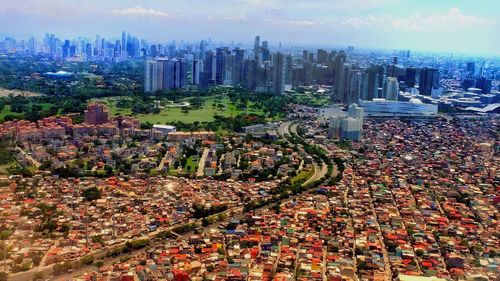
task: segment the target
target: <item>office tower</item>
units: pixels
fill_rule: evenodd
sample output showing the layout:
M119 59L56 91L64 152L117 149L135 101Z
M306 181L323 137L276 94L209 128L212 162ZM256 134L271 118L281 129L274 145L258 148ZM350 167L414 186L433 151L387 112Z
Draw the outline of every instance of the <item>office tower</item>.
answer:
M462 88L465 92L466 91L470 88L475 86L476 81L474 79L470 78L471 79L464 79L462 82Z
M226 55L230 54L230 53L227 47L223 48L217 48L216 51L216 66L215 79L215 83L218 85L222 85L224 82L225 76L224 78L225 64L224 59Z
M93 52L92 47L92 43L88 43L86 44L85 45L85 56L87 60L91 60L92 58Z
M235 56L229 53L225 54L224 53L223 66L223 76L222 74L223 80L223 85L233 85L233 74L234 66Z
M404 68L398 67L399 66L392 64L394 65L388 65L387 68L387 72L386 70L387 76L393 77L397 77L395 78L401 77L402 79L400 80L404 80L406 72Z
M353 70L349 71L349 80L348 87L346 92L345 103L348 104L352 104L358 102L359 99L361 94L362 78L362 74L360 70Z
M153 60L147 60L145 64L144 86L144 92L155 92L157 89L158 81L157 83L158 73L158 69L157 62Z
M55 34L51 34L50 36L49 47L49 55L50 53L51 57L55 57L57 52L57 41L55 36L53 35Z
M69 52L70 42L69 40L65 40L63 45L62 48L62 57L64 58L68 58L69 56Z
M379 92L379 88L383 86L383 76L384 70L382 66L378 65L371 65L362 76L362 80L361 93L360 95L362 100L371 100L375 98L380 98Z
M416 83L416 81L417 69L413 67L409 67L406 69L405 78L405 82L406 86L411 88L415 87Z
M326 64L326 63L328 59L328 52L326 50L322 49L318 49L317 52L317 62L320 64Z
M269 41L262 41L262 49L269 49L268 42Z
M177 59L170 59L172 60L167 60L164 67L163 84L162 88L166 90L177 90L185 88L187 83L187 68L186 61Z
M76 54L76 46L72 45L70 45L69 50L69 57L74 57Z
M492 85L492 81L491 79L487 79L483 77L476 79L475 85L477 89L478 88L481 89L483 94L486 94L491 92Z
M120 51L122 55L123 55L125 59L127 55L126 50L127 43L126 39L126 35L125 31L122 32L121 45L121 49Z
M335 100L343 102L343 98L345 93L345 82L347 73L345 73L345 69L346 55L344 51L340 51L335 58L334 67L334 78Z
M419 88L420 94L430 96L432 93L432 89L436 89L439 88L439 73L437 69L429 68L424 68L421 70L421 74L419 84Z
M86 110L84 112L84 119L85 123L97 125L108 123L109 119L109 114L103 104L99 103L95 103L88 105Z
M273 67L272 65L273 72L272 77L273 81L273 85L272 89L273 93L277 95L282 94L284 93L285 87L286 65L285 56L281 53L277 52L274 56L273 54Z
M260 53L261 60L262 62L266 61L270 61L271 59L271 54L269 49L261 48L261 55Z
M384 86L384 98L387 100L397 101L398 100L399 90L399 84L396 78L394 77L387 77Z
M259 56L260 42L260 36L256 36L255 38L254 45L254 57L257 61Z
M256 49L260 48L260 36L257 35L255 38L254 45L254 50L258 50Z
M303 50L303 61L305 62L309 62L309 51L307 50Z
M246 60L245 62L244 71L245 85L248 90L253 91L257 86L257 73L258 65L256 59L251 59L253 60Z
M35 53L37 49L36 41L35 38L31 37L28 42L27 45L27 50L29 54L35 54Z
M287 55L285 58L286 63L285 70L285 84L287 85L291 85L292 83L292 79L291 77L292 75L293 59L291 55Z
M466 65L466 71L469 75L473 76L475 75L476 67L475 62L467 62Z
M204 66L204 70L206 77L208 85L214 85L216 80L216 58L215 54L211 51L207 51L205 55Z
M193 64L192 68L191 81L193 85L198 85L200 84L200 80L201 74L203 70L203 61L201 60L195 60L191 63Z
M234 53L233 74L233 78L232 78L234 85L239 85L243 84L244 76L244 68L245 52L243 49L237 48L233 51Z

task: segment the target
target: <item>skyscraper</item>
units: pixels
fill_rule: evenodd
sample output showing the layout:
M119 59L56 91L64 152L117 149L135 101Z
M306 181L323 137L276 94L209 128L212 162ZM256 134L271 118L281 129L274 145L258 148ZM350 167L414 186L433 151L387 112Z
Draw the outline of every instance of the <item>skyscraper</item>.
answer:
M413 67L408 67L406 70L405 79L405 83L407 87L411 87L411 88L415 87L416 81L416 79L417 69Z
M277 52L274 56L273 54L273 76L272 74L273 85L272 90L275 95L283 94L285 89L286 69L286 65L285 56L281 53Z
M384 98L387 100L391 100L396 101L398 100L399 90L399 84L396 78L394 77L387 77L386 81L384 85Z
M318 49L317 52L317 62L321 64L325 64L327 62L328 56L328 52L326 50L322 49Z
M335 93L335 100L343 102L344 100L345 84L346 76L345 69L346 55L344 51L340 51L335 58L334 69L334 73L335 77L334 81Z
M345 103L348 104L352 104L358 102L358 101L360 97L362 82L362 74L360 70L351 70L349 73L349 80L348 89L346 92Z
M259 56L260 42L260 36L256 36L255 38L254 45L254 57L257 61Z
M237 48L234 51L233 75L232 81L233 80L234 85L239 85L243 83L243 77L244 73L243 68L244 66L245 52L243 49Z
M439 88L439 73L437 69L429 68L425 68L421 70L421 74L419 84L419 88L420 94L430 96L432 93L432 89L436 89Z
M224 79L225 69L224 70L225 63L224 61L225 55L230 54L230 53L227 47L223 48L217 48L216 51L216 65L215 80L216 84L221 85L224 83Z
M144 92L155 92L157 89L158 81L157 83L158 73L158 69L157 62L153 60L147 60L145 64L144 85Z

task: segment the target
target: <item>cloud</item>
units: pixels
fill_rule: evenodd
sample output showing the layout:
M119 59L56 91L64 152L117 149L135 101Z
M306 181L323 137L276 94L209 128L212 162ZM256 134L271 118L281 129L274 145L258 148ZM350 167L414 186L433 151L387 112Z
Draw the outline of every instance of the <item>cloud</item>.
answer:
M239 15L223 16L216 16L212 14L209 14L207 17L208 20L211 21L221 20L222 21L240 22L244 22L248 20L248 18L247 16L243 14Z
M281 25L297 27L309 27L323 25L327 23L321 21L307 20L292 20L272 19L267 19L266 22L270 24L277 25Z
M458 7L451 7L446 13L440 14L423 15L417 14L405 18L388 15L379 16L369 15L365 17L354 17L342 19L340 23L346 26L350 26L357 29L377 27L397 29L412 31L433 30L453 29L469 27L487 27L496 25L496 20L493 19L463 14Z
M166 18L171 16L167 13L163 11L150 8L145 8L141 6L137 6L133 7L124 9L113 9L111 13L111 14L119 16L132 17L147 17Z

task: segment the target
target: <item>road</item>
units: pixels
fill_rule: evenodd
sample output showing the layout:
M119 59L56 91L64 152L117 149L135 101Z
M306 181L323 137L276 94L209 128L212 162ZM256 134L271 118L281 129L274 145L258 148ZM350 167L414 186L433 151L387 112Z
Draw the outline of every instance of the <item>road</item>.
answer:
M207 157L209 153L209 149L208 148L204 148L203 152L198 164L198 169L196 175L198 177L203 177L204 173L205 163Z
M24 157L32 163L37 168L39 168L41 165L41 163L39 162L26 152L22 149L20 147L16 146L16 150L17 149L22 153Z

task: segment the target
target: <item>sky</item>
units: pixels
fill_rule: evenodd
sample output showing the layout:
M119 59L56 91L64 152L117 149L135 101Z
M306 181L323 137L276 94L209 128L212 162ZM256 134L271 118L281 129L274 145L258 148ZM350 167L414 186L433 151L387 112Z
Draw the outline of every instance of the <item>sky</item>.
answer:
M500 55L500 0L141 0L0 0L0 36L13 36L17 38L41 37L46 33L53 33L63 39L81 36L92 38L97 34L109 38L118 38L123 30L138 37L157 42L176 40L195 41L208 38L216 41L252 43L255 35L260 35L262 40L268 40L272 46L281 42L286 45L345 46L350 45L361 48L402 49L478 54Z

